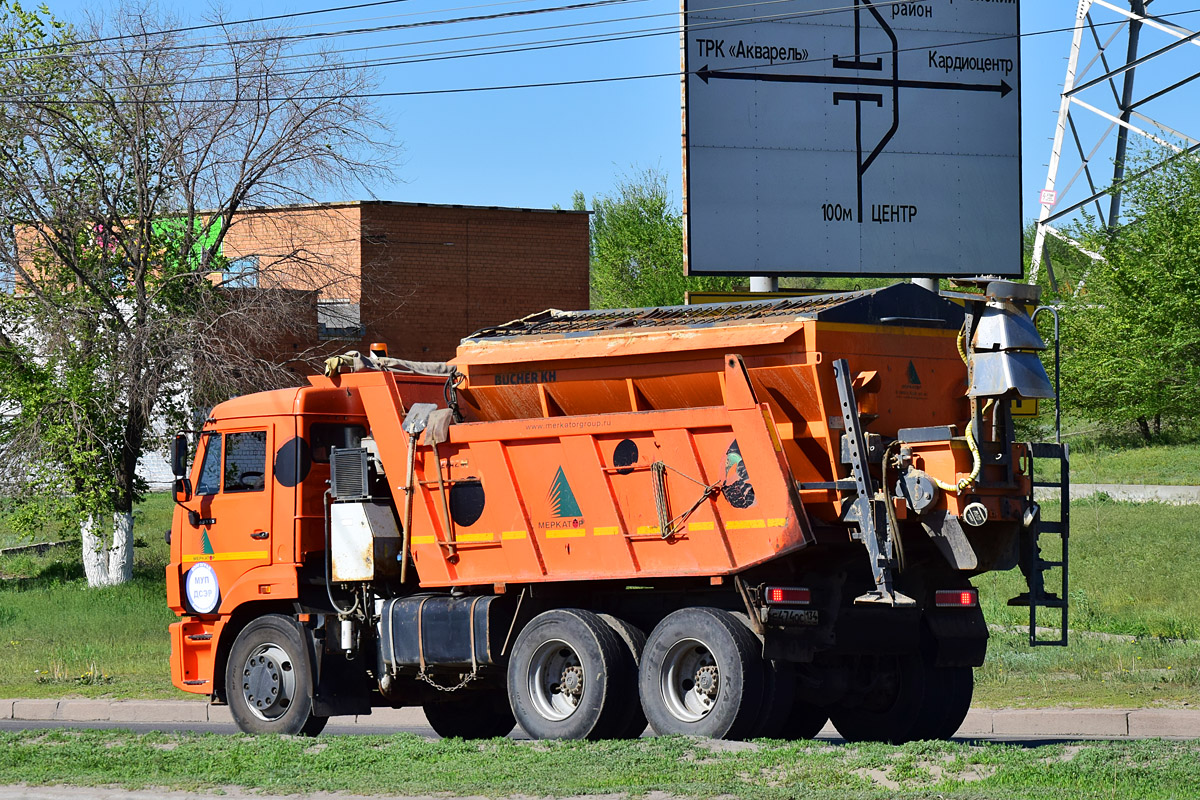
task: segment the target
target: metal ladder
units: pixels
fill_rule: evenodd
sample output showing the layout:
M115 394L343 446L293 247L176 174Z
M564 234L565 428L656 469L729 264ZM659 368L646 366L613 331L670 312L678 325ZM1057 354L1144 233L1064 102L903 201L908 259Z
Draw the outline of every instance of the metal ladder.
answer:
M1032 504L1037 488L1055 488L1059 490L1061 507L1060 520L1056 522L1041 521L1039 513L1032 528L1026 575L1029 588L1029 646L1068 646L1068 587L1070 510L1069 447L1066 443L1035 442L1028 444L1031 486L1030 500ZM1061 612L1060 633L1058 639L1039 639L1037 631L1037 614L1039 608L1047 609L1056 608ZM1046 560L1041 557L1039 541L1042 534L1059 534L1061 542L1061 560ZM1059 480L1036 480L1034 464L1039 460L1056 460L1059 465ZM1053 568L1061 568L1061 590L1056 597L1046 595L1044 573Z

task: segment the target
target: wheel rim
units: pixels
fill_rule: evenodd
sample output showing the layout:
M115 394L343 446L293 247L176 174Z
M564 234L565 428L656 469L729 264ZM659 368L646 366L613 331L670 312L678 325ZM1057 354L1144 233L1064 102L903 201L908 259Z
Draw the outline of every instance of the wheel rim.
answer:
M703 641L688 638L675 643L667 652L660 675L660 691L665 707L678 720L689 723L697 722L707 716L715 706L721 691L722 683L719 667L709 647Z
M296 694L296 677L291 658L282 647L274 643L266 643L254 649L247 658L243 668L243 696L250 713L264 721L278 720L289 710Z
M538 647L529 663L528 678L528 689L533 706L542 717L554 721L561 721L572 715L581 702L585 687L585 677L579 654L565 641L555 639L544 642Z

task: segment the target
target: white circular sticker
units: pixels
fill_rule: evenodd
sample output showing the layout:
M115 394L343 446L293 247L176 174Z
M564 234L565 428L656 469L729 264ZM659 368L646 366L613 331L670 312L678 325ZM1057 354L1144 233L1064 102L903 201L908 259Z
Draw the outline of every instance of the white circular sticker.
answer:
M220 593L217 575L209 563L200 562L191 567L186 574L185 589L188 602L194 612L202 614L210 613L218 607Z

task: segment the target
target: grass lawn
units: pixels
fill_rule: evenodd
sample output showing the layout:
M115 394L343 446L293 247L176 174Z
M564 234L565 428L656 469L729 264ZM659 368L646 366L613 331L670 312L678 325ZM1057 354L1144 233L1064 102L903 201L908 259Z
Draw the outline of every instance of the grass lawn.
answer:
M1071 625L1074 632L1069 648L1029 648L1026 641L1027 610L1004 605L1024 587L1018 571L983 575L976 580L988 621L1004 628L994 632L986 664L976 671L978 706L1049 706L1200 707L1200 561L1189 558L1200 527L1200 507L1174 507L1093 499L1073 504ZM107 697L186 698L169 684L167 626L174 618L165 605L162 569L167 557L163 536L171 508L170 499L159 494L141 506L137 522L137 575L130 585L100 590L87 590L75 551L0 559L0 697ZM1048 520L1059 513L1056 504L1045 504ZM1047 612L1045 624L1054 626L1056 618Z
M67 696L127 698L186 697L171 686L169 676L169 644L165 627L176 619L166 606L163 569L169 557L163 533L170 527L171 499L167 494L155 494L138 507L135 517L135 579L127 585L100 589L86 588L77 544L42 556L20 555L0 559L0 697L58 697ZM73 532L48 527L33 540L68 538Z
M1163 741L1095 742L1025 747L1008 745L925 742L896 747L885 745L833 745L817 742L731 744L679 737L597 742L432 741L405 733L386 737L336 736L316 741L292 738L54 730L0 734L0 783L116 785L132 789L226 791L234 787L275 794L339 792L415 795L553 796L624 793L637 797L650 792L698 798L941 798L1038 799L1135 797L1147 800L1200 797L1200 743Z
M1077 447L1072 442L1071 459L1072 482L1084 483L1152 484L1200 486L1200 444L1137 446L1114 449L1091 445L1086 442Z

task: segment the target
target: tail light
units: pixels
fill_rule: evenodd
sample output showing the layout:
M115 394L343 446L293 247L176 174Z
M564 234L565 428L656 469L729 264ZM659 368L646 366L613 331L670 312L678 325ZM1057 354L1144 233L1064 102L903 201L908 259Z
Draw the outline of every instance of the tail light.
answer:
M765 590L765 598L768 605L808 605L811 601L811 593L808 588L796 587L767 586Z
M976 589L951 589L949 590L936 590L935 595L935 607L978 607L978 593Z

